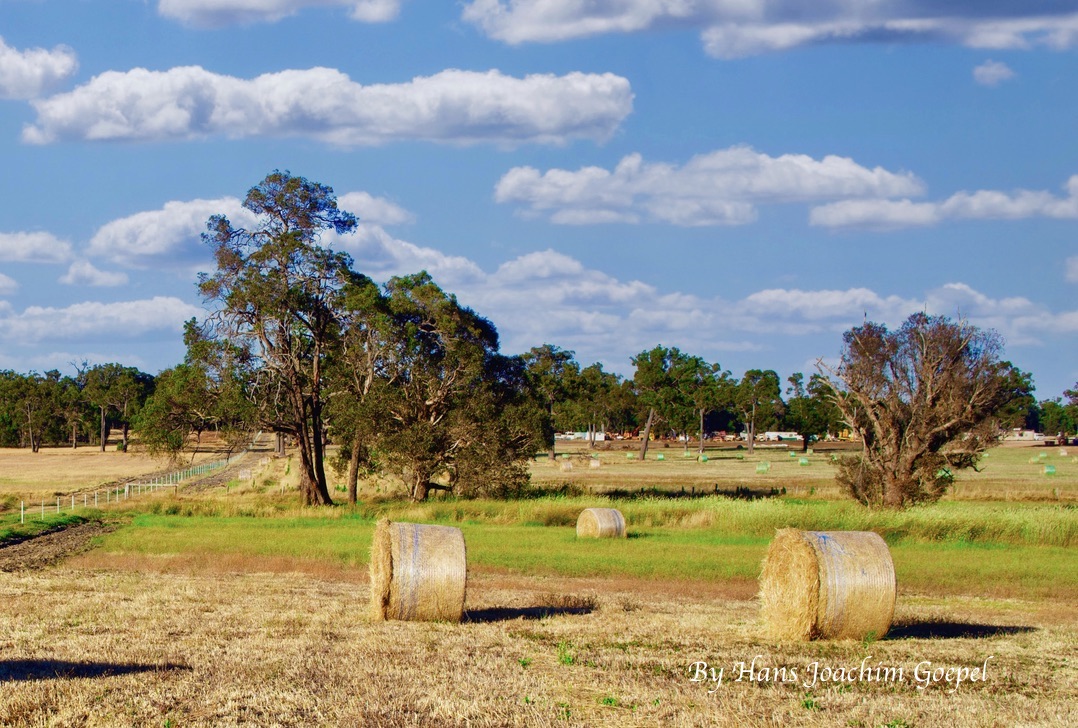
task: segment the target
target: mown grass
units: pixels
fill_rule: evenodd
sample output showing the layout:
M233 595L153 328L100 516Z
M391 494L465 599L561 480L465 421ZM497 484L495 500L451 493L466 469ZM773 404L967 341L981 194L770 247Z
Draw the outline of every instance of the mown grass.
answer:
M748 536L769 539L777 528L793 527L811 530L874 530L891 543L910 541L936 542L941 541L1031 545L1072 546L1078 544L1078 508L1067 504L944 502L902 511L875 511L847 501L768 499L746 501L722 497L708 496L694 499L643 498L639 499L573 498L553 497L522 501L435 501L415 505L392 502L368 505L361 510L368 518L383 514L399 520L463 523L473 522L506 525L574 525L581 509L594 506L615 507L623 512L631 528L671 527L706 530L733 537Z
M454 520L442 512L439 517L416 520L457 524L465 533L470 568L520 574L571 577L612 577L688 581L752 581L758 577L760 564L772 534L747 534L733 522L724 528L685 528L677 525L639 526L630 519L630 538L619 540L578 540L572 526ZM101 538L101 550L120 555L195 557L203 563L228 555L237 555L256 559L289 558L360 569L367 563L374 518L379 513L339 511L334 519L315 516L267 518L227 516L144 514L134 518L131 525ZM891 548L900 584L908 590L936 593L1060 596L1078 596L1078 562L1069 548L1050 545L1016 545L943 538L932 541L903 537L894 539ZM404 514L390 513L392 517L421 515L413 508Z

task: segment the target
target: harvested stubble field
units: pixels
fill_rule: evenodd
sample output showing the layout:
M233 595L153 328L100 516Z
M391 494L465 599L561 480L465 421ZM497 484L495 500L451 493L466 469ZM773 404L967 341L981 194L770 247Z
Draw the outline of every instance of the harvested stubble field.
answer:
M1067 470L1059 467L1061 496L1013 496L1033 487L1019 480L995 500L953 500L903 513L872 513L848 502L818 499L641 498L613 501L593 495L550 497L511 502L438 500L417 506L369 497L360 508L306 509L275 486L289 466L278 460L247 483L127 502L104 515L116 530L93 536L94 549L47 565L11 551L17 570L0 579L0 725L845 725L858 726L1069 725L1078 705L1078 516ZM759 562L776 527L876 530L887 539L895 561L900 586L895 626L885 640L864 642L775 643L761 637L755 593ZM374 522L380 517L459 526L469 545L469 583L463 624L369 622L366 560ZM626 540L579 542L572 532L581 508L615 504L630 522ZM649 487L650 470L673 462L627 465L626 491ZM951 679L988 665L984 673L955 687ZM32 540L19 545L33 555Z
M789 496L839 499L843 497L835 483L831 457L857 451L851 443L822 443L809 454L802 453L799 446L759 444L752 455L729 444L706 448L707 462L697 461L695 445L686 458L681 444L659 443L650 447L646 461L637 460L638 443L613 442L596 454L601 464L598 468L589 466L590 453L581 441L558 442L558 457L554 462L542 457L531 466L532 481L544 487L575 486L593 493L630 493L641 489L690 494L735 492L739 488L763 493L783 489ZM958 471L948 500L1078 500L1078 449L1023 443L1006 443L990 451L975 471ZM769 472L756 473L757 464L770 463ZM1055 467L1055 473L1045 476L1045 465ZM809 464L800 465L802 457Z
M473 577L466 621L460 625L366 621L367 584L360 578L320 579L301 574L230 573L168 573L63 567L4 578L1 597L0 721L5 725L752 725L1067 725L1078 698L1074 646L1078 639L1074 616L1055 605L1009 600L906 598L900 602L894 637L875 643L768 644L757 637L756 604L738 590L728 594L720 585L690 590L652 581L542 579L480 574ZM958 685L932 682L932 670L981 667L987 663L986 678ZM877 680L835 681L835 670L860 671L863 665L876 671ZM722 684L696 680L704 666L724 670Z
M28 449L0 448L0 495L9 500L25 497L31 501L36 497L64 495L100 487L138 477L164 473L173 468L159 459L155 459L133 447L131 452L119 452L111 445L104 453L93 447L83 446L77 449L65 448L43 448L35 454ZM185 460L181 468L223 457L218 449L209 444L204 451L196 455L192 461Z

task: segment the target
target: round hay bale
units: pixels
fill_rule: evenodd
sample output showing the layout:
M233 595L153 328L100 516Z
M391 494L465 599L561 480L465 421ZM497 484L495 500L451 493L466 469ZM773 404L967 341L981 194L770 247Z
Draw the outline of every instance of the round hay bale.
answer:
M376 620L435 621L460 622L464 612L467 572L466 547L462 532L459 528L389 521L383 518L376 526L371 548L370 569L372 617Z
M576 529L577 538L626 538L626 525L624 517L619 510L610 508L590 508L584 510L578 518Z
M761 613L767 635L776 640L849 639L882 638L890 628L893 619L897 590L893 561L885 541L877 533L853 531L820 532L780 529L766 553L760 580Z

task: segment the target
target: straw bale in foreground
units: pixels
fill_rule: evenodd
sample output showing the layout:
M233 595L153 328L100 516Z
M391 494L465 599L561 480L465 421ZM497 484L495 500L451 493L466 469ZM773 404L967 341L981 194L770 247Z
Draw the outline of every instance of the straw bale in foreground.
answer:
M771 639L788 640L882 638L889 629L893 620L897 589L893 562L886 543L874 532L820 532L780 529L771 544L764 561L760 582L761 614L766 632Z
M466 548L462 532L458 528L397 522L382 519L377 525L372 542L370 564L372 618L379 620L434 621L459 622L463 616L467 574Z

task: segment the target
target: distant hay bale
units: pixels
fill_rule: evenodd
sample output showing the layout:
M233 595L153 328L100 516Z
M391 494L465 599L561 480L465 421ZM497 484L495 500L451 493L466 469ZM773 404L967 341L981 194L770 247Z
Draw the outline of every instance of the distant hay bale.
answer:
M593 458L589 460L589 467L593 469L597 469L601 467L602 463L598 458Z
M848 639L882 638L890 628L894 613L897 590L893 562L885 541L877 533L852 531L820 532L780 529L766 553L760 580L761 614L768 637L779 640Z
M464 612L467 572L466 548L462 532L458 528L397 522L382 519L376 526L371 548L370 569L372 618L378 620L433 621L460 622Z
M624 538L626 534L626 525L624 517L618 509L604 508L590 508L584 510L578 518L576 529L577 538Z

